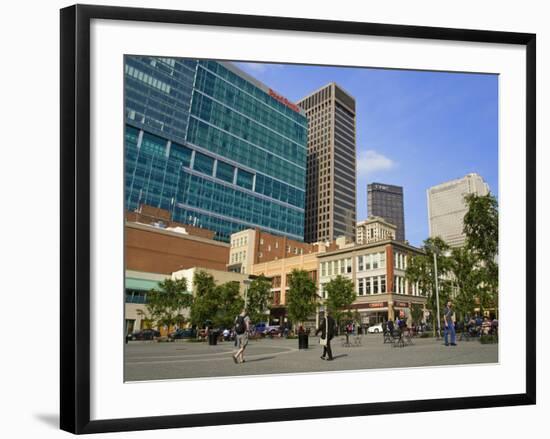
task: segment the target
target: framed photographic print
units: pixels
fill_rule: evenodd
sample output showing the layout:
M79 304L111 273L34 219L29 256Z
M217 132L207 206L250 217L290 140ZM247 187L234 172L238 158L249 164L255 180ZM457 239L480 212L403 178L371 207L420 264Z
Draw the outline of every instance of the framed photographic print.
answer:
M61 428L73 434L535 404L535 34L196 12L78 5L61 10Z

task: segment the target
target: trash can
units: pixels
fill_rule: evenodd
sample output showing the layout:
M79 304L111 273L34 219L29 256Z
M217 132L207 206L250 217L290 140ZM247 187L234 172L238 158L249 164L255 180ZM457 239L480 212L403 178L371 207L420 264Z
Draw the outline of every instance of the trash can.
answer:
M217 345L217 333L214 331L210 331L208 337L208 344L211 345Z
M299 333L298 336L299 349L308 349L308 334L306 333Z

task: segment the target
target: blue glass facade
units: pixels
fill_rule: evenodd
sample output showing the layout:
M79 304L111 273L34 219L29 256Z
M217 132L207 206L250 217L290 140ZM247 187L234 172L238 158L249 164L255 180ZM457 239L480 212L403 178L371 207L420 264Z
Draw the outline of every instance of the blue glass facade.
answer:
M268 232L303 241L304 221L307 130L307 117L270 95L269 89L228 64L211 61L135 56L127 56L125 60L125 201L127 210L134 210L142 203L169 210L173 220L213 230L219 240L228 241L231 234L242 229L258 227Z

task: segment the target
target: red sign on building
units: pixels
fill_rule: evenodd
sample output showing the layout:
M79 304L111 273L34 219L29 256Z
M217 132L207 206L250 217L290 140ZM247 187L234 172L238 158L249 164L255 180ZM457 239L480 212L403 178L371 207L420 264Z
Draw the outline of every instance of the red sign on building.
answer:
M273 90L269 88L269 95L285 105L293 110L299 113L300 111L300 107L290 101L286 98L280 95Z

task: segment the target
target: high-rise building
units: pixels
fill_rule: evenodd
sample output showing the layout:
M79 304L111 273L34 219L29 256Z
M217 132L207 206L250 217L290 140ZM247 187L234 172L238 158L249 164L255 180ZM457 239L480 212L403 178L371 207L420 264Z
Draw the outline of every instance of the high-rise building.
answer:
M465 196L469 194L475 194L481 196L489 194L489 187L479 175L475 173L471 173L462 178L446 182L432 187L427 190L428 209L429 221L429 231L430 237L441 237L450 247L460 247L464 245L465 241L465 235L463 232L463 220L467 210L467 206L465 200Z
M307 119L304 110L230 63L204 60L134 56L125 56L125 206L131 212L144 204L169 211L172 221L212 230L216 239L228 242L232 233L245 229L258 228L297 240L303 240L307 144Z
M309 123L307 165L305 224L305 242L333 241L339 236L345 236L355 240L356 204L356 118L354 98L333 82L298 101L298 105L305 110Z
M372 216L365 220L357 222L356 229L356 242L358 245L371 243L384 240L396 240L396 226L387 222L383 218Z
M399 186L379 183L373 183L367 185L367 199L368 215L380 217L397 227L395 240L405 242L404 200L403 193L403 187Z

